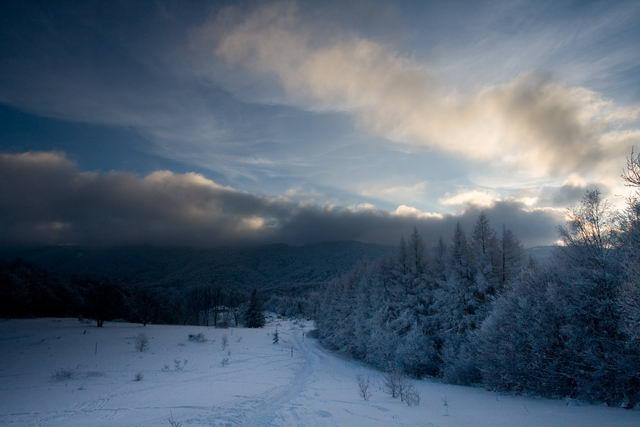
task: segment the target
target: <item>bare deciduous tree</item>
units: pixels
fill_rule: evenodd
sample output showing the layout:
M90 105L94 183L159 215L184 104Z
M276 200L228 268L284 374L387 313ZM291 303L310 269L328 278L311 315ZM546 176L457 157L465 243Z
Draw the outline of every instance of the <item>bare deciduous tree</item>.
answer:
M383 390L387 393L393 398L397 398L401 396L404 388L407 384L407 380L405 376L400 369L396 368L392 368L387 372L383 376Z
M222 348L223 352L228 346L228 337L225 333L225 335L223 335L221 340Z
M359 391L359 395L364 399L362 400L368 401L371 396L370 385L370 377L360 374L359 373L356 377L357 382Z
M632 147L631 153L627 159L627 161L625 169L622 174L622 177L626 184L626 185L634 187L640 187L640 152L636 153Z
M135 347L136 351L141 352L143 352L147 350L149 346L149 341L147 337L144 333L141 333L136 336L135 341Z
M178 421L174 418L172 413L170 411L170 415L167 419L168 424L172 427L181 427L182 425L182 423Z
M420 402L420 395L411 382L407 381L404 387L401 388L401 392L400 396L401 400L409 406L418 406Z
M393 368L383 375L383 390L394 398L400 398L402 402L406 403L409 406L417 406L420 402L420 396L407 376L398 368Z

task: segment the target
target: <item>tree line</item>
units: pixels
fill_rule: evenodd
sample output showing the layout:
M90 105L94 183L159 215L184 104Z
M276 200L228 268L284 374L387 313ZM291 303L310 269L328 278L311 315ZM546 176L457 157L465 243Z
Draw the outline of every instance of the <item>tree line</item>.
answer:
M9 318L38 317L79 317L95 320L97 327L102 327L105 321L118 320L147 324L185 324L223 327L244 325L258 327L263 326L262 302L257 292L248 293L240 291L235 288L208 284L186 287L133 287L107 279L88 276L66 276L51 273L18 259L7 262L0 262L0 317Z
M441 239L434 245L427 245L416 230L405 240L401 240L397 256L382 262L360 266L330 285L320 298L315 318L321 342L328 347L389 371L399 369L415 377L438 377L448 382L460 384L480 384L489 389L554 397L568 397L634 408L640 389L640 193L629 199L626 209L620 212L612 210L597 190L587 192L580 204L571 211L568 223L559 229L561 243L554 248L554 257L541 265L528 258L514 234L503 226L499 233L492 228L486 215L481 214L469 235L458 223L449 243ZM632 152L623 176L627 185L640 189L640 156Z

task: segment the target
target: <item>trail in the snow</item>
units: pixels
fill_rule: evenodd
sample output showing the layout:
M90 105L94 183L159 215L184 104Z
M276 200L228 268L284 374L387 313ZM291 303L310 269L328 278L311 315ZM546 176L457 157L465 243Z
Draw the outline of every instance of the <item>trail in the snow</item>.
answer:
M302 357L302 363L291 382L287 386L282 387L263 402L263 406L246 420L246 425L260 427L283 426L335 426L339 425L332 412L335 408L337 402L347 407L353 404L347 401L326 401L320 394L323 384L330 383L340 388L353 388L352 377L356 363L343 360L339 356L327 353L315 339L306 338L302 333L302 329L292 327L290 331L290 338L295 351ZM378 424L381 420L375 417L367 416L363 417ZM363 405L356 400L353 405L358 407ZM352 415L363 416L352 413Z
M292 406L292 401L303 393L307 385L309 380L315 371L317 363L317 356L310 352L307 344L307 340L303 335L303 329L292 326L287 333L282 335L289 338L289 343L292 347L297 358L302 357L301 365L296 371L294 378L288 385L279 387L268 394L261 404L256 410L243 424L248 426L301 425L301 419L296 410L304 408L296 408Z

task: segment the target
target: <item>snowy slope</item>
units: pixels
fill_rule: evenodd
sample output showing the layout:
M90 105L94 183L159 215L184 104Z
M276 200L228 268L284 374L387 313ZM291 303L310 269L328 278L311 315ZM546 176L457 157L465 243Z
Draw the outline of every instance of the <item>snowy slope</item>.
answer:
M88 426L93 425L168 425L169 415L184 425L221 425L388 426L401 425L414 426L640 426L640 412L596 406L571 404L561 401L505 396L473 388L446 385L428 381L415 382L421 394L421 406L410 408L378 390L379 373L353 361L346 360L321 348L316 341L303 336L304 328L289 321L272 322L266 329L220 329L184 326L143 326L123 323L109 323L102 329L70 319L5 320L0 325L0 425ZM359 373L371 376L375 383L371 400L365 403L358 395L355 377ZM146 352L135 352L134 337L142 331L149 337L150 347ZM59 368L74 372L68 380L51 378ZM201 332L209 339L204 343L190 342L186 336ZM272 344L271 334L277 326L280 333L280 344ZM224 334L229 342L226 350L221 349ZM143 373L143 381L133 381L137 373ZM229 364L223 366L222 359L229 358Z

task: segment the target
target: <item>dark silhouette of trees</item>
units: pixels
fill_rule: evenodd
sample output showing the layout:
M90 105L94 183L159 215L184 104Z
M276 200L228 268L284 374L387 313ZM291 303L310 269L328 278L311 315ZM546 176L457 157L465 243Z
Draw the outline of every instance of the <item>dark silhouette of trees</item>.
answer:
M85 316L95 320L97 327L103 327L105 321L112 320L127 314L125 305L126 301L126 296L121 288L108 282L92 279L86 280L85 289L86 287L85 299Z
M265 320L262 308L261 302L258 297L256 289L253 289L251 293L247 308L245 312L244 319L244 326L251 328L262 328L265 324Z

